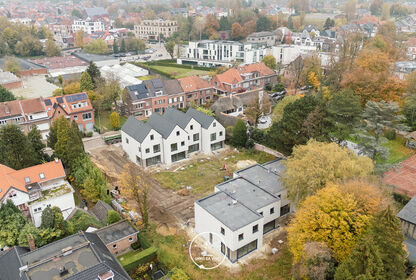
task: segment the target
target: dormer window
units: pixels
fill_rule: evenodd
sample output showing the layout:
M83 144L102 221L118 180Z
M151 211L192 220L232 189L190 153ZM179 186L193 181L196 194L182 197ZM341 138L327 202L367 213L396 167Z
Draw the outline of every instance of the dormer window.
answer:
M45 179L45 174L43 172L39 174L40 179Z
M24 177L25 183L30 183L30 178L29 177L25 177L25 179Z

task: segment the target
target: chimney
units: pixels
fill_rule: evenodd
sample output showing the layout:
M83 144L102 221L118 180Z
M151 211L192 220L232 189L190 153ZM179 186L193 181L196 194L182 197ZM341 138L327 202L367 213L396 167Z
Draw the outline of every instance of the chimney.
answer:
M58 163L59 159L58 158L54 158L55 162Z
M29 234L27 237L30 251L34 251L36 248L35 242L32 234Z

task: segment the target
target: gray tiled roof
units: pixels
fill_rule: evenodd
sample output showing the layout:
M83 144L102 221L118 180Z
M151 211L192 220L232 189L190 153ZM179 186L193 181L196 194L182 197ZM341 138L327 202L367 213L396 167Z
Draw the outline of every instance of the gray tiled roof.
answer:
M177 125L156 113L153 113L146 123L159 133L161 134L164 139L167 139L176 126Z
M261 215L251 210L245 206L241 203L235 200L230 196L223 192L218 192L208 196L195 202L213 216L230 229L234 231L239 229L251 223L261 219L262 217Z
M166 92L167 95L172 95L184 92L181 86L179 81L175 79L173 80L164 80L162 81L164 85Z
M190 115L186 115L186 114L178 110L172 108L168 108L164 114L163 117L164 118L171 121L176 123L183 129L185 129L189 122L192 118Z
M24 280L29 279L25 276L27 275L21 275L24 277L20 277L19 273L19 269L22 265L20 261L19 256L21 254L23 254L29 251L29 249L24 247L15 247L10 250L4 254L0 256L0 275L1 275L0 279L5 280L15 280L20 279Z
M191 108L189 108L185 114L193 118L199 123L200 123L203 128L208 129L211 124L215 119L212 117L195 109Z
M96 231L95 232L106 245L131 235L138 232L130 223L129 221L125 219L100 229Z
M397 215L397 217L403 220L416 225L416 196L414 196L402 209Z
M111 60L116 60L118 59L110 56L94 54L81 52L74 52L70 54L86 62L90 62L91 61L95 62Z
M107 220L107 215L109 210L113 210L113 208L108 204L100 200L98 200L96 204L91 211L92 211L95 216L100 220L105 222L106 224Z
M142 143L142 142L151 130L152 128L149 124L145 123L142 122L131 116L130 116L123 126L122 126L121 130L140 143Z

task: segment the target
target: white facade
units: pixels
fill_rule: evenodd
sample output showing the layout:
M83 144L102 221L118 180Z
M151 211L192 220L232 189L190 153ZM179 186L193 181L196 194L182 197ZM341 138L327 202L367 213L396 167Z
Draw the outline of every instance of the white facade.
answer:
M223 143L225 140L225 129L219 122L215 120L207 129L203 128L201 129L202 141L202 145L201 149L203 153L208 154L217 149L222 148L222 146L219 146L214 148L214 145L218 143ZM215 139L214 137L215 134Z
M80 30L84 31L85 33L90 34L97 31L105 31L105 27L104 22L99 21L79 20L75 20L72 26L72 32L75 33Z
M284 65L288 65L301 55L311 55L315 53L316 51L316 46L291 45L288 45L284 44L286 45L282 45L274 46L272 48L272 55L276 58L276 62L281 64Z
M135 25L134 28L135 33L138 38L146 40L158 40L162 37L167 38L171 36L171 35L178 30L178 25L176 21L165 20L161 19L154 20L143 20L139 25Z

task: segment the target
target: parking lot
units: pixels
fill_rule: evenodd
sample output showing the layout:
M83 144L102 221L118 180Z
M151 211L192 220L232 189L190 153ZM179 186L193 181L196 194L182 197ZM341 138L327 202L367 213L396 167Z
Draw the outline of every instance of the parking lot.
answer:
M126 56L120 57L120 61L123 62L129 61L142 62L158 60L171 59L171 58L169 54L166 50L165 45L162 43L150 43L152 44L148 44L146 49L145 54L133 55L126 54Z

